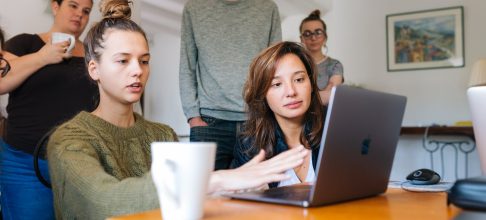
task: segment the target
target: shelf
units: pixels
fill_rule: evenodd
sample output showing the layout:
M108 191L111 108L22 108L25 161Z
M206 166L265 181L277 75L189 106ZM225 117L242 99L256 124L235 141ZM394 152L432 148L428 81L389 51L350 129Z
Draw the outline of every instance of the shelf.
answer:
M467 136L473 139L474 141L474 136L473 127L467 126L430 126L432 127L428 127L428 135L460 135ZM402 127L401 130L401 135L424 135L427 127Z

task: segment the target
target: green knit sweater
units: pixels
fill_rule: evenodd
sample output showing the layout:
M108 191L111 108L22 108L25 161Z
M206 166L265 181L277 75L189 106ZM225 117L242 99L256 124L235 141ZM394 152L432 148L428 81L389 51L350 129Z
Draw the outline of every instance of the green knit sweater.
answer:
M159 206L157 194L149 171L151 163L150 144L155 141L177 141L177 136L169 126L151 122L145 120L139 115L135 114L135 124L129 128L120 128L88 112L81 112L77 116L60 126L50 137L47 150L49 169L54 195L54 204L57 219L103 219L107 217L143 211L158 208Z

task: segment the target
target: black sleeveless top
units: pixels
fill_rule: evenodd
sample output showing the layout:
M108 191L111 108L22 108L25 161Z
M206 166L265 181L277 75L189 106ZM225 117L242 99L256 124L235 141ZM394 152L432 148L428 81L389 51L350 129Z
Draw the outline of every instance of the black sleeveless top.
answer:
M73 57L59 63L45 66L40 69L29 77L17 88L9 93L7 129L5 140L8 144L27 153L32 154L35 146L42 136L54 127L61 124L74 116L82 110L89 111L94 110L95 100L97 96L98 90L96 85L90 81L84 61L84 57ZM19 57L36 52L42 48L45 44L43 40L37 35L25 34L20 34L7 41L5 50Z

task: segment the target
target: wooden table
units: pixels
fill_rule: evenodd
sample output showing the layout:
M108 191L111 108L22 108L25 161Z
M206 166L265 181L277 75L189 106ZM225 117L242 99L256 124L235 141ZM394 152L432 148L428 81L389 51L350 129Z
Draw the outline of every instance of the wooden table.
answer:
M370 198L332 205L313 208L303 208L254 202L226 199L228 198L211 198L206 201L204 219L235 219L266 220L281 219L285 220L296 219L307 219L311 220L316 219L425 219L429 220L438 219L451 219L462 211L454 206L447 206L446 201L446 193L426 193L410 192L399 189L389 189L385 194ZM153 210L132 215L109 218L111 220L161 220L160 210Z

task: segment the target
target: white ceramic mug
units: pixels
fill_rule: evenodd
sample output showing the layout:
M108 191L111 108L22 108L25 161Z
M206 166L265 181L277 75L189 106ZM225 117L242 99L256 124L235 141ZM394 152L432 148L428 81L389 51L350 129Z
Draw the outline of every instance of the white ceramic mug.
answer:
M59 32L53 32L51 38L52 45L60 42L69 41L70 43L70 45L66 48L66 52L64 53L70 54L75 45L75 38L73 35L65 33Z
M216 143L198 142L155 142L151 144L152 156L151 174L157 190L162 214L164 220L192 220L201 219L203 215L204 202L206 195L210 175L214 168L214 162L216 150Z

